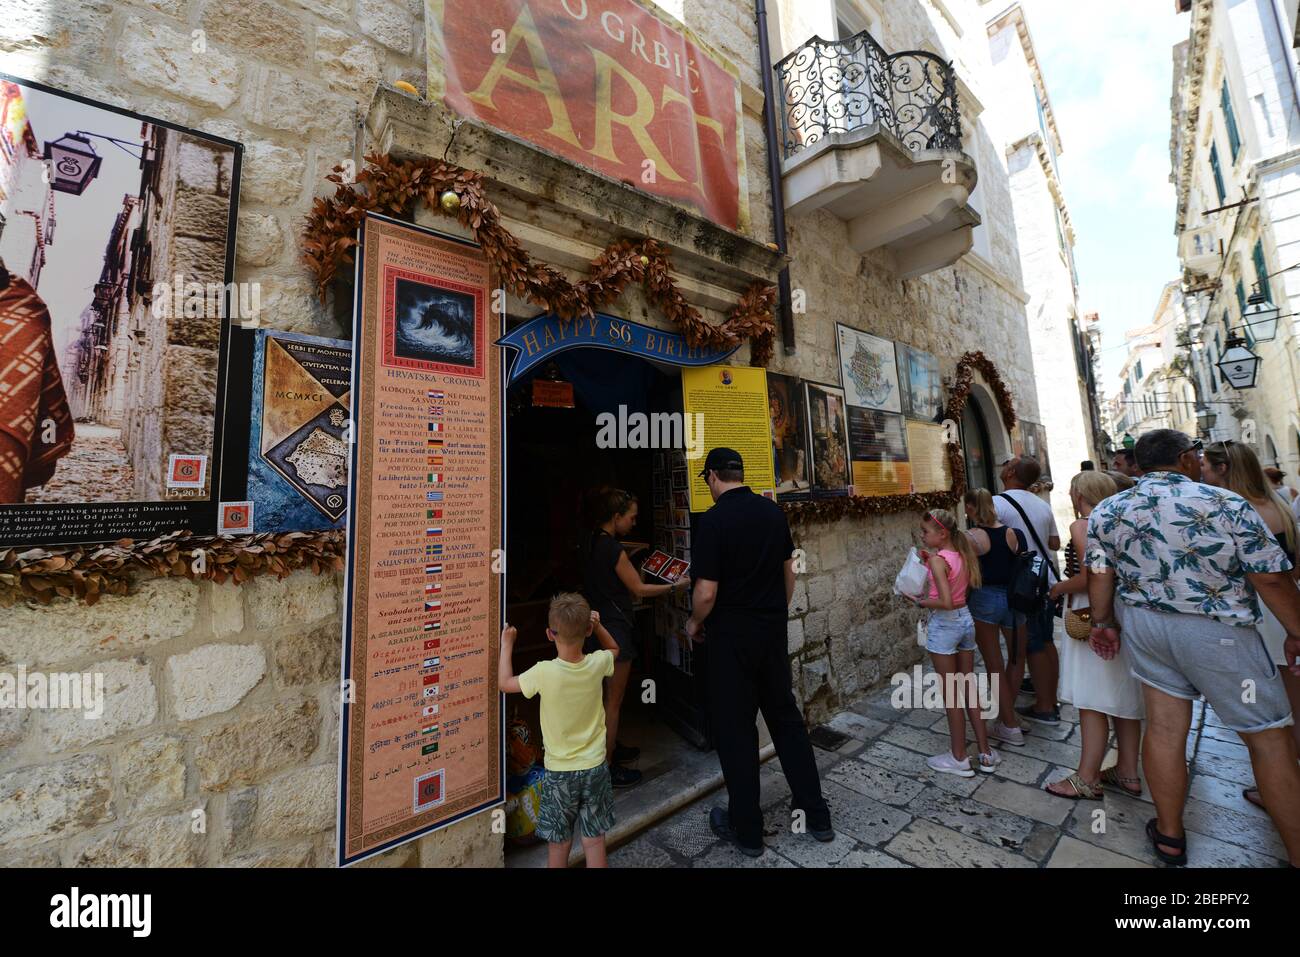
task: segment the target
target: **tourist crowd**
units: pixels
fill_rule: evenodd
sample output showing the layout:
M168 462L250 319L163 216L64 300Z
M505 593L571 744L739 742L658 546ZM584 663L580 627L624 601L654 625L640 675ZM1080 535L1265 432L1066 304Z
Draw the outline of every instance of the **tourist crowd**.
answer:
M1182 820L1188 783L1186 748L1196 700L1203 698L1222 724L1242 737L1256 778L1241 797L1267 810L1295 867L1300 860L1300 733L1293 716L1300 708L1300 590L1297 586L1297 496L1277 469L1264 470L1249 445L1229 440L1206 445L1172 429L1148 431L1102 471L1087 464L1069 483L1075 519L1068 530L1062 570L1054 560L1061 543L1051 507L1028 489L1040 480L1040 465L1028 457L1013 458L1001 467L1002 494L972 489L965 497L967 528L959 528L951 512L935 509L924 516L920 528L930 592L913 600L930 611L925 644L940 675L972 676L977 648L990 675L999 675L997 716L986 730L979 703L959 693L947 699L951 749L928 760L934 771L968 777L995 770L1002 758L992 744L1023 746L1027 730L1060 722L1060 701L1072 704L1079 712L1081 744L1078 768L1045 788L1065 800L1100 801L1108 787L1138 797L1148 788L1157 812L1145 827L1155 856L1169 865L1186 864L1188 843ZM979 754L967 754L966 719L971 722ZM1031 691L1034 703L1014 708L1019 691ZM1113 729L1116 761L1103 769ZM960 690L975 685L960 679L945 686ZM1065 636L1057 648L1058 618Z

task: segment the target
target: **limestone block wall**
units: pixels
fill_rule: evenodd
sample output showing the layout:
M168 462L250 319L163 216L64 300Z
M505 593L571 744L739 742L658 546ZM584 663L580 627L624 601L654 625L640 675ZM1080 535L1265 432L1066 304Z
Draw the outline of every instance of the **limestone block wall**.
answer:
M102 674L103 716L88 720L79 710L0 709L0 864L15 866L329 866L334 862L339 707L339 576L298 572L283 581L265 575L242 587L167 579L143 581L134 596L105 598L93 607L66 602L47 607L21 606L7 611L0 627L0 672ZM480 815L373 860L379 866L494 866L501 863L501 837L490 833L488 815Z
M791 220L792 286L806 292L808 312L795 317L798 351L792 357L779 348L770 369L822 382L840 381L833 326L838 321L930 352L938 357L943 376L954 376L958 358L968 350L981 350L995 363L1012 392L1018 415L1038 422L1039 408L1025 321L1023 292L997 273L963 259L955 266L904 282L893 277L887 252L860 258L851 252L844 236L845 224L826 212ZM810 721L822 720L861 692L921 659L923 652L914 639L918 614L911 604L892 595L893 579L910 545L918 544L919 511L794 528L796 545L806 550L808 567L796 585L788 633L792 666ZM1005 191L990 190L990 200L999 195L1010 201Z
M1090 427L1075 354L1071 344L1071 323L1077 309L1070 270L1060 244L1055 213L1056 204L1035 146L1028 142L1015 151L1008 159L1023 269L1031 299L1027 305L1029 331L1042 413L1037 421L1045 427L1054 488L1050 499L1060 529L1065 529L1074 517L1069 495L1069 483L1082 460L1092 458Z

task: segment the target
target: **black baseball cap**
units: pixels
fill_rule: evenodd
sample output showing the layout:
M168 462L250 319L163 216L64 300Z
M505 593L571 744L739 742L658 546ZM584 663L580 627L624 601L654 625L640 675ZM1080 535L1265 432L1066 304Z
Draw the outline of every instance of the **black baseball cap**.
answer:
M701 478L707 477L709 471L732 469L743 470L743 460L740 454L732 449L720 447L709 450L703 469L700 474Z

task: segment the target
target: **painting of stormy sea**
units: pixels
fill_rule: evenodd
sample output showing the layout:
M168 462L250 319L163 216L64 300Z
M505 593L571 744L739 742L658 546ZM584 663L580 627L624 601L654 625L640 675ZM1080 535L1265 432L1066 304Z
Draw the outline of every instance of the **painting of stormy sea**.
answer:
M469 367L475 366L474 300L471 295L453 292L406 279L397 279L395 290L395 314L396 322L394 350L398 356L426 362L446 363Z

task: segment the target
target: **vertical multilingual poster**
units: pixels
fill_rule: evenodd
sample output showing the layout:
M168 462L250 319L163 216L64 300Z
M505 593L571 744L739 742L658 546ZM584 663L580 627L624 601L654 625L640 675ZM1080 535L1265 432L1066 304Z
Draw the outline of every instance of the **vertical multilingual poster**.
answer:
M477 245L370 213L362 225L353 337L354 440L351 451L340 782L339 864L348 865L503 801L502 703L496 680L502 580L494 564L502 540L501 367L499 352L488 345L490 277L488 264Z

